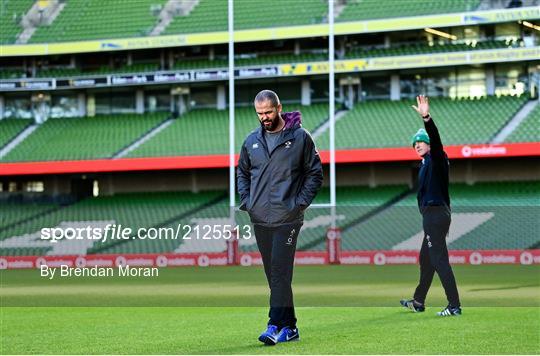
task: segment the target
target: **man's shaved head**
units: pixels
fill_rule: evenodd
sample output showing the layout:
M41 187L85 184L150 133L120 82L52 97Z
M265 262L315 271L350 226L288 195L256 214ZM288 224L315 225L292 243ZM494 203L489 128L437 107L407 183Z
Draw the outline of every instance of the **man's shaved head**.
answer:
M284 122L280 115L282 110L279 98L276 93L270 90L261 90L256 96L254 102L255 110L258 116L260 122L264 129L270 132L274 132L282 129Z
M268 101L271 103L272 107L277 107L280 105L280 101L278 96L274 91L270 90L261 90L256 96L254 100L254 104L259 103L266 101Z

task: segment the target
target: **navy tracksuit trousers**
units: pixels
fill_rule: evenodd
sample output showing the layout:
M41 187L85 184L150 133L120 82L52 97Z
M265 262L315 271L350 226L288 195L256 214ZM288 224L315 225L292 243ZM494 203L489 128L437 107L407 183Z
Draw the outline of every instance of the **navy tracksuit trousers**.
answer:
M451 213L449 208L445 206L429 206L424 208L422 212L423 220L424 237L419 257L420 267L420 280L418 285L414 294L414 298L417 302L424 303L435 272L438 274L444 289L450 306L459 308L460 304L459 296L455 279L452 269L450 265L446 241L446 237L448 233L451 221Z
M292 283L294 261L297 239L302 223L293 223L291 224L286 224L276 227L268 227L255 224L254 229L257 244L262 257L265 272L270 289L270 296L269 325L275 325L280 329L286 326L293 328L297 327L293 300Z

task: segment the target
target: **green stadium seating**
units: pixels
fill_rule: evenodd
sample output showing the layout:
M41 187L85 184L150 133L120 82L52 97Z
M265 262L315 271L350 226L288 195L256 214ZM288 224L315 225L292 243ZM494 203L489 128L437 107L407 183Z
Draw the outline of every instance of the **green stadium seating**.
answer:
M300 1L274 0L272 3L272 14L270 17L267 12L260 10L268 7L268 2L263 0L235 0L235 29L264 28L273 27L292 26L318 24L326 21L328 6L326 1L317 0L311 1Z
M340 120L336 122L336 148L401 147L410 145L410 138L419 128L423 126L417 115L410 107L415 102L411 100L392 101L383 100L379 101L367 101L359 103ZM517 97L504 96L500 97L485 97L478 99L465 99L433 98L431 104L432 108L431 112L440 132L443 144L464 144L487 143L521 107L527 100L526 96ZM317 141L318 148L329 149L329 138L327 134L322 134Z
M203 109L192 111L178 118L166 129L157 134L149 140L130 153L128 157L189 155L227 153L228 127L227 111L222 111Z
M155 72L159 70L159 63L136 63L138 64L125 65L115 68L111 68L107 66L104 66L97 69L89 70L84 70L77 68L71 68L63 67L47 69L41 69L37 71L36 76L41 78L50 77L60 78L65 77L70 77L90 75L117 74Z
M125 37L137 37L146 36L157 23L158 18L151 14L151 5L164 5L167 0L117 0L113 1L103 0L69 0L62 11L50 26L40 26L30 39L31 43L71 41L102 39Z
M395 204L369 219L363 222L343 231L342 236L342 250L369 250L390 249L396 244L417 233L422 228L421 219L416 206L416 196L412 193L401 201Z
M360 219L366 216L408 190L406 186L398 185L392 186L381 186L376 188L362 187L336 187L336 200L339 204L336 208L336 226L343 227L353 224ZM309 208L305 214L305 223L302 229L301 236L297 244L297 250L325 250L326 246L326 234L327 230L330 226L330 221L331 213L329 208ZM324 203L329 203L330 199L330 193L328 188L322 188L314 202L319 204ZM256 251L256 245L243 247L248 251ZM244 223L248 223L248 218L244 215Z
M91 198L27 221L24 215L17 220L22 223L7 229L0 229L0 240L13 236L19 236L38 231L43 227L54 227L66 222L114 221L118 224L135 229L139 227L174 227L188 225L195 226L197 221L215 223L212 219L226 219L229 213L225 192L208 192L196 194L195 193L142 193L120 194L115 196ZM343 187L337 189L337 197L341 205L338 211L338 224L348 224L406 190L405 186L388 186L375 189L366 187ZM95 243L89 252L100 253L153 253L172 252L180 246L183 240L141 240L137 239L120 242L112 240L104 243ZM324 238L329 220L322 215L329 215L326 209L309 209L306 214L306 220L323 219L320 223L312 224L303 231L299 249L309 246ZM13 255L31 253L36 253L36 247L19 248L0 248L0 255ZM236 224L243 226L250 223L247 213L242 212L236 215ZM323 189L314 203L327 203L329 199L329 189ZM242 250L247 251L257 250L253 239L247 244L243 244ZM203 250L207 247L205 241L200 245ZM43 254L51 250L46 248L39 254ZM17 205L6 205L6 210ZM33 211L29 209L28 216L34 215ZM68 222L64 227L71 226Z
M218 31L226 31L228 27L227 12L227 2L225 1L200 0L199 4L194 8L188 16L179 16L175 17L162 34L165 35L185 33L209 32Z
M449 249L521 249L532 248L533 246L540 247L540 199L540 182L498 182L496 183L481 183L469 186L463 184L451 186L451 195L453 199L454 213L475 213L484 212L493 214L492 218L463 236L449 244Z
M458 213L461 217L473 216L480 213L494 214L491 218L477 226L449 244L449 249L526 249L540 243L540 223L538 219L540 211L540 202L538 198L540 191L540 182L496 182L494 183L480 183L470 186L463 184L451 184L450 189L453 219L457 220ZM416 194L411 193L398 202L356 225L343 229L342 236L342 250L388 250L422 231L422 219L417 207ZM322 240L312 248L318 250L324 250L326 241ZM379 191L380 187L373 190Z
M52 77L57 78L75 77L84 76L115 74L136 73L155 72L159 70L159 63L136 63L131 65L125 65L112 68L108 66L104 66L94 69L86 69L66 67L45 68L36 70L36 78L48 78ZM20 77L26 77L26 75L21 71L14 70L4 71L5 72L0 71L0 78L9 79Z
M36 71L36 77L43 78L54 78L71 77L78 76L82 74L81 70L77 68L73 68L61 67L63 68L59 68L41 69Z
M139 138L166 118L166 113L151 114L103 115L91 118L51 119L46 122L3 158L3 162L109 158L123 147ZM412 100L392 101L362 101L336 122L336 148L341 149L381 147L401 147L409 145L409 139L422 125L411 108ZM504 96L499 98L493 97L454 100L446 98L437 98L432 101L432 114L438 125L444 145L488 143L527 100L526 96L516 97ZM196 109L185 114L172 122L172 124L129 153L127 157L177 156L223 154L228 152L228 110ZM328 119L328 104L316 104L305 107L286 103L284 111L300 110L303 114L303 126L311 132ZM253 108L236 108L236 151L238 152L247 134L259 126ZM534 129L538 122L537 110L509 137L508 142L538 141L538 131ZM1 142L6 142L28 124L30 120L2 120L0 126L5 128ZM329 132L324 132L315 140L319 149L329 149ZM205 140L192 133L204 133Z
M506 140L506 142L540 142L540 106L538 103L535 108L527 117L510 135Z
M44 255L48 251L48 247L41 247L37 246L29 247L21 247L7 248L2 244L2 236L17 236L20 234L10 235L10 232L17 231L26 231L19 235L23 235L31 232L26 230L17 230L17 226L26 226L27 222L41 215L45 215L59 208L58 205L49 203L18 203L2 202L0 205L0 255L6 256L17 255ZM8 235L2 235L5 231Z
M31 124L31 120L23 119L4 119L0 121L0 148L4 146L16 136L20 132L26 127Z
M38 233L42 227L93 225L115 222L134 231L138 228L192 226L207 224L223 224L228 222L229 210L226 192L211 191L194 194L186 192L132 193L86 199L70 206L60 207L50 204L2 204L0 212L7 214L6 223L17 223L0 230L0 242L12 237ZM458 224L459 218L470 217L474 218L474 214L490 214L489 220L484 220L449 243L449 248L454 250L471 249L525 249L540 245L540 222L537 217L540 212L540 182L492 182L469 185L455 183L450 186L454 224ZM400 243L421 232L421 217L418 211L415 194L403 185L371 187L337 187L336 223L342 230L342 250L390 250ZM112 240L93 243L88 253L151 253L182 252L185 240L179 239L134 239L122 241ZM326 245L326 231L330 224L329 209L312 207L306 211L305 221L297 249L323 251ZM27 246L20 244L16 247L0 246L0 255L51 254L51 246L37 246L30 241ZM196 244L197 252L224 251L224 241L203 241ZM258 251L253 239L240 242L241 251ZM329 199L329 188L323 188L313 203L327 203ZM238 225L250 224L248 216L245 212L237 212L235 220Z
M143 36L147 35L158 22L157 16L151 13L151 6L164 5L167 0L121 0L117 1L97 0L68 0L65 7L51 25L39 27L30 39L30 43L41 43ZM327 16L327 3L321 0L309 1L298 1L276 0L272 2L273 16L269 16L259 10L269 5L263 0L235 0L235 30L280 27L294 25L305 25L325 23ZM349 0L336 21L351 21L458 12L474 10L480 5L480 0L452 0L441 2L432 2L421 0ZM201 0L188 16L176 16L162 34L182 34L221 31L227 31L227 1ZM32 4L32 0L5 1L7 8L1 15L0 42L5 43L14 43L17 35L22 30L18 21Z
M208 154L224 154L228 152L228 110L220 111L208 109L200 109L191 111L174 121L172 125L159 133L130 153L128 157L201 155ZM258 120L252 108L237 108L235 120L236 142L236 150L238 153L247 134L257 128ZM328 117L328 106L324 103L305 107L286 104L283 110L288 111L300 110L303 114L303 126L310 132Z
M15 79L22 78L26 77L26 75L22 69L10 68L11 69L3 68L1 69L0 70L0 79Z
M131 193L91 198L79 202L69 206L62 207L33 219L24 220L24 215L19 219L19 223L11 227L0 229L0 243L10 237L28 234L38 234L41 228L50 228L62 225L64 227L85 225L99 226L99 222L121 225L125 228L131 228L134 233L139 227L148 228L157 226L173 218L181 216L193 210L199 209L223 196L223 192L210 191L201 193L177 192L149 193ZM37 247L30 242L28 247L21 246L12 248L0 245L0 255L16 255L40 252L40 254L51 253L53 246ZM110 247L122 244L119 240L110 239L105 241L97 241L90 247L89 252L100 253ZM7 204L1 210L13 208L21 211L20 205ZM31 210L24 214L32 215L37 208L32 205L28 205ZM183 241L180 239L170 243L178 245Z
M235 60L235 67L250 66L258 66L288 63L313 62L328 60L327 54L309 53L303 53L296 55L289 53L287 54L247 54L243 57L237 58ZM179 61L174 64L174 69L203 69L224 68L228 68L228 59L223 57L219 57L213 60L203 59L193 59Z
M203 239L203 235L212 236L207 232L215 226L219 229L226 224L230 224L227 218L230 214L230 209L228 203L228 197L224 191L220 194L214 195L206 198L205 204L200 204L198 209L194 209L176 218L172 218L158 226L167 229L171 229L175 231L180 227L179 240L163 239L159 240L137 239L105 247L99 249L99 253L151 253L180 252L180 249L193 242L198 246L197 252L221 252L225 250L226 244L224 240L213 240ZM212 203L208 202L212 199Z
M336 21L346 22L351 21L357 21L373 19L390 18L436 14L441 14L452 13L477 10L481 0L451 0L439 1L409 0L405 1L399 0L348 0L346 6Z
M15 43L17 37L23 30L20 24L20 22L25 13L30 9L34 2L33 0L2 0L0 3L0 45Z
M4 203L0 204L0 212L1 216L0 223L0 229L4 229L5 226L22 222L38 214L40 214L58 207L54 204L32 203Z
M261 0L236 0L234 9L235 15L234 26L236 30L256 28L281 27L295 25L305 25L322 23L327 13L327 6L325 2L317 0L313 1L298 1L276 0L272 2L272 17L259 10L268 6L268 2ZM176 16L163 34L195 33L201 32L224 31L228 30L227 1L202 0L188 16Z
M167 114L158 113L141 115L134 114L114 115L102 115L94 117L50 119L44 123L35 131L5 156L1 161L36 161L86 159L109 158L118 151L135 140L165 119Z
M0 241L0 256L37 256L46 255L50 248L46 247L3 247Z
M509 41L501 40L499 41L485 41L472 43L446 44L443 45L439 44L430 45L418 43L403 45L397 44L387 48L353 48L346 52L345 58L351 59L358 58L369 58L393 56L412 55L420 54L443 53L462 51L484 50L506 48L511 48L519 46L519 41Z
M29 41L34 43L85 40L143 36L147 35L157 23L158 18L150 13L151 5L164 5L166 0L107 1L103 0L69 0L61 13L50 26L39 27ZM323 1L305 2L290 2L286 0L275 0L272 5L274 11L273 16L262 15L260 9L268 4L261 0L236 0L235 5L235 29L288 26L294 24L298 25L322 23L325 17L327 4ZM227 1L202 0L188 16L176 16L162 34L178 34L217 31L227 31ZM126 23L125 18L131 19Z
M50 119L4 157L3 162L109 158L125 146L139 138L166 118L166 113L151 114L103 115L92 118ZM336 122L336 148L341 149L381 147L403 147L409 145L409 139L422 125L411 108L412 100L392 101L363 101ZM437 98L432 101L432 114L438 125L444 145L488 143L527 100L526 96L516 97L504 96L499 98L493 97L454 100L446 98ZM174 120L172 124L129 153L128 157L176 156L223 154L228 153L228 110L195 109ZM307 107L291 104L284 104L284 111L300 110L303 114L303 126L311 132L328 119L328 104L315 104ZM252 108L236 108L236 151L238 152L247 134L259 126ZM538 141L538 123L537 110L509 137L508 142ZM0 138L4 144L27 124L30 120L2 120L0 127L5 127ZM324 132L315 140L319 149L329 149L329 132ZM204 133L205 140L201 140L199 134L192 133Z
M395 185L397 186L383 186L375 189L367 187L336 187L336 200L340 202L336 208L336 226L344 226L352 223L407 190L405 186ZM313 207L305 211L305 223L301 231L301 237L297 243L297 250L324 250L326 242L326 233L331 224L331 213L329 208L323 207ZM328 204L330 201L330 192L328 188L323 187L314 200L313 204ZM240 244L242 251L250 252L257 251L257 247L253 241ZM243 212L239 212L236 216L237 224L244 225L249 223L249 216Z

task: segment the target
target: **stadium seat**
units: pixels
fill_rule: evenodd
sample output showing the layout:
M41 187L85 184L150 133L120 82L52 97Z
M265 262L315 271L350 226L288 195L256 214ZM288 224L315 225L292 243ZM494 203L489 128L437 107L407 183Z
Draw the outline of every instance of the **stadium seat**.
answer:
M267 16L259 10L269 5L264 0L235 0L235 18L234 28L238 30L254 28L277 27L296 25L304 25L322 23L325 18L327 11L327 7L326 3L322 1L298 2L283 0L272 1L273 16ZM183 34L201 32L222 31L226 31L228 27L227 16L227 2L223 1L219 2L208 0L201 0L200 2L188 16L177 16L166 29L164 34Z
M135 114L101 115L94 117L49 119L4 157L1 161L38 161L109 158L118 151L136 139L167 118L165 113L140 115Z
M157 23L157 18L151 13L151 6L164 5L167 0L118 0L114 1L100 0L69 0L57 18L48 26L40 26L30 39L31 43L92 40L125 37L139 37L147 35Z
M0 20L0 45L15 43L17 37L23 30L20 23L25 13L30 9L34 2L33 0L27 0L7 1L3 0L1 3Z
M493 182L491 183L478 183L473 185L451 184L450 191L454 224L449 238L457 238L449 243L449 248L454 250L473 249L527 249L540 244L540 223L537 218L540 211L540 203L538 199L540 188L540 182ZM342 250L390 250L416 235L422 233L422 220L417 207L416 194L412 192L401 200L367 219L344 228L342 232ZM384 202L385 192L387 199L398 193L396 188L393 192L389 186L383 189L379 188L372 189L371 196L379 196L379 200L374 202L374 207ZM316 250L324 250L326 241L320 238L318 244L310 247ZM460 230L459 221L466 221L471 225L470 229ZM409 248L416 250L421 246L418 241ZM347 226L347 219L345 218L337 226ZM357 197L359 202L365 199L365 192ZM340 202L339 206L346 211L347 203ZM361 216L362 210L352 210L357 216Z
M401 147L410 145L410 136L423 125L418 119L417 115L411 108L413 100L390 101L384 100L358 102L355 107L336 123L336 148ZM433 98L433 104L432 115L438 126L444 144L458 144L487 143L521 107L528 98L524 95L520 97L504 96L465 100L455 100L447 98ZM329 136L323 133L316 142L321 149L329 149Z
M508 142L540 142L540 105L537 104L536 107L527 117L511 134L505 141Z
M393 56L424 54L437 53L445 53L461 51L468 51L494 49L509 48L520 47L520 41L490 40L485 41L466 43L458 43L436 44L430 45L422 43L408 44L392 44L389 48L377 47L354 47L346 51L345 58L349 59L362 58L369 58Z
M353 225L358 221L395 198L408 190L406 186L401 185L381 186L375 188L363 187L336 187L336 201L340 202L336 208L336 226L343 228L349 226ZM331 225L331 214L329 208L311 208L306 211L304 225L302 229L302 238L298 241L297 250L315 250L322 251L326 249L326 234L327 230ZM330 199L330 194L329 189L323 188L318 194L314 203L329 203ZM246 250L256 251L256 245L242 247Z
M217 191L195 193L185 192L147 193L129 193L87 199L68 206L58 206L54 204L29 204L14 203L2 204L0 211L6 218L6 227L0 230L0 240L10 242L19 241L15 248L5 243L0 249L0 255L51 254L53 247L41 246L34 243L41 228L46 227L86 225L95 226L104 222L119 224L134 231L138 228L162 227L175 229L179 226L201 227L207 224L223 224L230 216L226 192ZM527 249L540 244L540 224L537 218L540 207L537 197L540 193L540 182L494 182L469 185L456 183L450 185L454 226L449 237L449 249ZM421 217L418 211L415 193L404 185L368 187L337 187L337 198L336 225L342 229L342 250L390 250L421 232ZM89 248L88 253L149 253L182 252L183 239L153 239L112 240L96 242ZM326 250L326 232L331 223L330 212L328 208L311 208L306 213L301 239L298 243L298 250ZM199 251L223 251L225 244L222 240L218 243L203 242L196 245ZM239 211L236 215L236 224L242 226L250 224L248 214ZM241 251L257 251L256 245L252 239L241 241ZM313 203L327 203L329 199L329 189L323 188ZM478 216L487 216L464 230L457 221L473 220ZM420 245L413 244L412 249L417 249Z
M130 153L130 157L199 155L204 154L225 154L228 150L228 135L223 133L228 132L228 110L221 111L206 109L196 109L180 117L170 126L152 138ZM316 127L328 117L328 104L318 104L304 107L299 105L285 104L284 111L300 110L303 114L303 126L310 131ZM237 108L235 120L236 126L236 150L239 151L245 137L258 126L257 118L252 108ZM193 135L194 132L204 134L205 139L201 140L199 135Z
M0 149L4 146L16 136L20 132L26 127L32 123L32 120L24 119L4 119L0 121Z
M126 228L131 228L134 233L140 228L149 228L161 225L176 217L180 219L179 223L190 223L180 218L189 212L197 210L223 196L223 192L210 191L196 194L188 192L140 193L130 193L89 198L68 206L20 204L1 204L0 212L8 212L9 220L12 224L0 230L0 242L17 240L17 235L22 240L18 247L6 247L6 243L0 245L0 255L15 255L42 252L38 254L50 253L55 247L52 243L49 247L37 247L35 241L39 239L40 229L61 226L66 227L82 225L97 226L104 222L120 225ZM182 242L181 238L177 240L163 240L143 245L144 248L139 248L138 252L142 252L149 246L153 246L153 250L146 252L154 252L171 251ZM105 241L96 241L87 252L101 253L126 241L110 239ZM24 238L27 234L36 235L32 239Z
M374 19L403 17L408 16L417 16L435 14L444 14L476 10L480 4L481 0L455 0L435 1L413 0L402 1L398 0L348 0L346 5L343 11L337 20L345 22L350 21L356 21Z

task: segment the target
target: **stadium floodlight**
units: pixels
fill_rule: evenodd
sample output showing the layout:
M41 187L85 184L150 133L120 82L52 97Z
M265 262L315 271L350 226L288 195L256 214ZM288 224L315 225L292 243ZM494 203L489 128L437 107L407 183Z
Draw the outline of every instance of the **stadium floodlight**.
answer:
M540 26L534 24L527 21L519 21L517 22L529 28L536 29L534 30L540 31Z
M453 40L457 40L457 36L441 31L430 28L425 28L424 30L429 33L433 34L449 39Z

